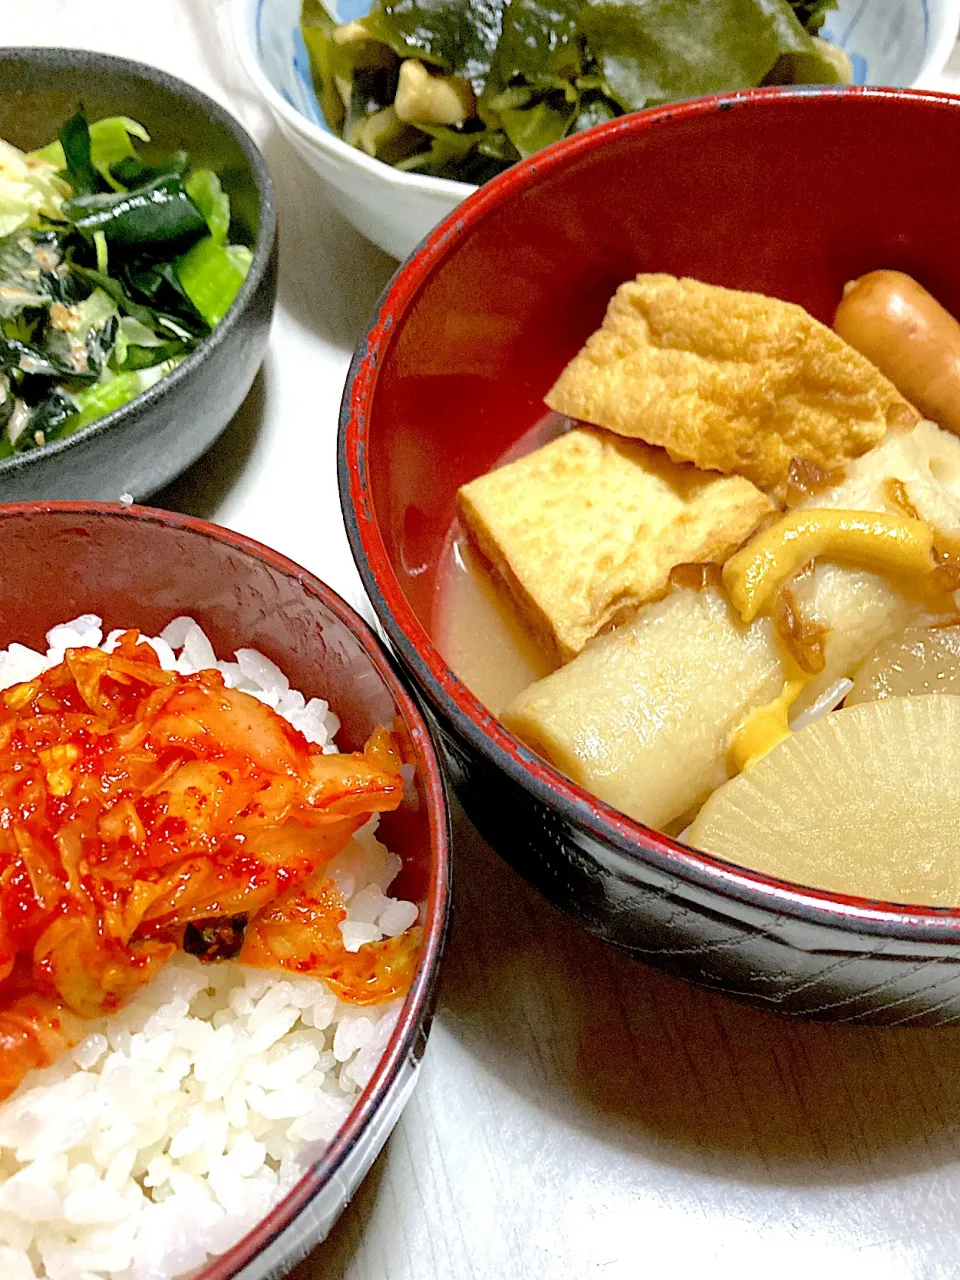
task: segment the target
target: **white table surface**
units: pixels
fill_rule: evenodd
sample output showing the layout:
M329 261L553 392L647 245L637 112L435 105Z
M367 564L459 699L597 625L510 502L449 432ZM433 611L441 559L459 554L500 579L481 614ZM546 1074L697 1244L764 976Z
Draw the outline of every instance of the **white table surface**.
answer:
M388 1146L329 1240L298 1268L294 1280L624 1280L656 1276L751 1280L939 1280L960 1275L960 1031L880 1031L789 1023L689 987L608 952L541 901L460 821L455 849L455 919L437 1015L419 1086ZM0 0L0 43L80 45L152 62L196 84L233 110L261 142L278 187L281 245L279 304L266 363L244 408L215 448L155 502L212 519L266 542L312 569L355 604L363 599L338 512L335 454L337 408L351 350L394 263L351 230L329 206L317 181L278 135L241 77L221 22L222 0ZM933 87L960 89L960 51Z

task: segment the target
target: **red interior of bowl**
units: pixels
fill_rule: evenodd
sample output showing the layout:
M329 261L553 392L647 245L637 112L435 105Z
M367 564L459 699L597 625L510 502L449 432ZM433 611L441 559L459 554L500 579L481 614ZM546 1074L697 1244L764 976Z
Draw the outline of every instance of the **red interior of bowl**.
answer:
M450 236L442 253L423 251L409 262L386 304L392 327L373 333L379 345L376 393L367 425L369 494L390 567L422 627L430 632L438 556L452 517L456 488L484 471L544 414L543 396L563 367L600 322L614 288L640 271L667 272L794 301L830 324L845 281L873 268L896 268L917 276L948 308L960 314L960 179L947 158L960 154L960 100L873 90L850 93L769 92L688 104L614 122L503 176L462 209L463 234Z
M287 559L250 540L201 521L148 509L77 503L0 505L0 539L5 561L0 578L0 647L16 641L45 650L44 633L54 624L90 612L103 617L105 630L127 626L155 635L175 616L189 614L204 628L220 658L231 659L237 647L255 647L273 660L304 695L325 697L343 722L337 741L343 749L358 749L378 724L386 723L405 736L417 768L413 788L401 808L382 819L381 836L405 863L394 891L422 904L425 933L421 965L396 1030L379 1067L340 1134L294 1192L236 1248L200 1273L204 1278L234 1275L336 1169L340 1157L372 1114L398 1061L408 1054L428 1006L442 944L448 906L448 817L438 763L424 722L367 625L326 586Z
M806 89L759 90L691 102L623 118L558 144L486 185L433 234L393 280L356 359L342 410L342 491L349 532L364 578L390 635L431 696L475 744L544 798L558 799L623 848L646 848L697 874L707 866L728 881L838 906L840 899L772 881L693 853L621 816L525 752L451 674L432 642L437 573L459 486L484 471L544 415L543 397L562 368L600 322L614 288L639 272L664 272L767 294L800 304L829 325L846 281L873 268L896 268L912 274L960 316L960 177L948 158L960 154L960 98L909 91ZM904 914L901 908L849 899L843 911ZM917 915L955 915L916 907Z

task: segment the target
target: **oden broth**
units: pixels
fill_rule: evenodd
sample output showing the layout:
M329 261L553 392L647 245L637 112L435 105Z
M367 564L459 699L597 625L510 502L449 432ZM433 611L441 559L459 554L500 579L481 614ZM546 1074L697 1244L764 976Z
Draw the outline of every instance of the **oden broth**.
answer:
M434 632L440 652L453 671L495 716L526 688L555 669L556 663L529 634L502 585L470 544L458 521L452 522L437 579L439 588L434 616ZM494 464L501 467L539 448L564 433L573 424L567 419L551 413L528 432Z

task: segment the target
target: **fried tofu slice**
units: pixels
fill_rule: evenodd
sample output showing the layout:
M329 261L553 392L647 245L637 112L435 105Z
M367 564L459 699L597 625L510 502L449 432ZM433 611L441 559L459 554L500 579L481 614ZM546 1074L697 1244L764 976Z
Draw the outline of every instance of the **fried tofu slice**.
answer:
M545 399L554 411L666 449L672 458L691 462L704 469L743 475L766 492L781 494L793 457L830 470L876 446L890 426L910 427L920 420L916 411L868 360L798 306L758 294L736 291L663 274L643 274L620 287L609 304L603 324L568 365Z
M723 563L773 508L770 500L746 479L706 473L671 461L664 451L602 431L582 428L573 430L523 458L484 475L462 487L458 495L459 518L480 552L501 575L528 626L561 662L573 658L592 637L666 591L671 570L682 563Z

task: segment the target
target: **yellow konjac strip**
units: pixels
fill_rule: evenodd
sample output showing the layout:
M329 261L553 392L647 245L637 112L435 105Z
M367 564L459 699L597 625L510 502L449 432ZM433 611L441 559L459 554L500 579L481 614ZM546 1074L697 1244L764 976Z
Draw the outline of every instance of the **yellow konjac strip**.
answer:
M731 736L729 755L731 765L739 772L747 769L792 735L787 721L790 709L799 696L807 682L806 678L798 678L786 682L781 693L775 700L751 711Z
M815 557L825 556L877 572L928 576L935 567L932 554L934 532L926 522L900 515L879 512L830 509L813 509L793 511L753 539L725 563L722 579L732 602L746 624L752 621L770 602L779 586Z

